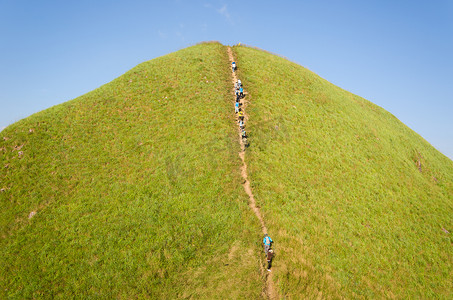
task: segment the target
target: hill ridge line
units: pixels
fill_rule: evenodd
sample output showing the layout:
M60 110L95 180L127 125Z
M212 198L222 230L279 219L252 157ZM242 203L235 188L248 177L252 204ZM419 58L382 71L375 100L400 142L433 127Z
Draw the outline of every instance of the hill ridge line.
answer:
M243 185L245 191L249 197L249 206L255 214L260 222L263 235L269 233L265 224L264 219L259 209L256 205L256 202L253 193L251 189L250 182L247 175L247 165L245 161L245 155L246 145L242 138L240 126L238 126L239 138L241 149L239 156L242 162L241 171L241 175L244 180ZM279 298L273 284L272 273L266 273L266 282L265 293L267 298L272 299L277 299ZM240 102L243 108L244 114L244 127L248 119L248 115L246 114L244 109L246 105L244 98L240 98ZM236 74L232 69L232 80L233 86L232 90L234 95L235 89L234 85L238 80ZM230 64L235 61L232 52L231 47L227 47L228 57L229 55ZM246 93L244 88L244 90L244 96Z

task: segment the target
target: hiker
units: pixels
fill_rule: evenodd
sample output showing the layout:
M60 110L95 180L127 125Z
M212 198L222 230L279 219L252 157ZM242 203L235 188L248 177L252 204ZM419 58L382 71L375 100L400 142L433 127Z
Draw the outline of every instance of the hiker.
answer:
M236 89L235 92L236 97L239 97L240 93L240 90L238 89Z
M267 269L270 273L271 269L270 271L272 265L272 261L274 254L274 253L272 249L269 249L268 253L267 254L267 259L268 265Z
M242 131L242 137L243 139L247 138L247 135L245 130L243 128Z
M244 120L244 114L241 108L240 107L238 114L239 121L240 120Z
M244 128L244 124L243 120L240 120L239 123L240 129L243 129Z
M273 243L273 242L269 235L266 233L263 239L264 249L264 250L266 254L267 255L272 243Z
M242 86L241 82L242 81L238 79L237 83L237 87L240 88Z
M232 62L232 71L235 72L236 68L236 63L234 62Z
M240 97L243 98L244 96L243 92L243 88L241 87L240 86L239 93Z
M238 113L239 111L239 102L236 102L235 105L235 113Z

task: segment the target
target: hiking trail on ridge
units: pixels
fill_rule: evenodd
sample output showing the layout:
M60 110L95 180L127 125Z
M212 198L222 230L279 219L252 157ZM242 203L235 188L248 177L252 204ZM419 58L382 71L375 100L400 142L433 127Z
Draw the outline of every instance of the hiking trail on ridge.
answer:
M241 168L241 175L244 180L243 185L245 191L249 197L249 206L255 214L260 222L263 235L264 234L268 233L267 227L265 225L263 217L259 209L256 205L256 202L251 189L250 182L247 175L247 165L245 162L245 157L246 145L243 140L241 136L241 131L238 127L241 150L239 153L239 156L243 164ZM277 299L279 298L275 289L272 277L272 272L266 272L266 282L265 289L264 293L268 299ZM248 116L245 112L246 102L244 99L247 94L250 99L250 95L246 93L244 88L244 95L241 99L242 110L244 111L244 127L248 119ZM233 57L231 47L228 47L227 50L230 62L230 66L231 68L231 63L235 61ZM235 90L234 84L239 80L236 75L237 69L236 72L232 72L233 94ZM262 272L265 273L264 268L262 268Z

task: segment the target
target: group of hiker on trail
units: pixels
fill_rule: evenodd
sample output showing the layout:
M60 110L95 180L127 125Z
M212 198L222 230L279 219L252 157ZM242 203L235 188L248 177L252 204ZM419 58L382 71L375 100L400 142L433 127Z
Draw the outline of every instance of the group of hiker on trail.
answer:
M245 145L247 146L247 139L246 141L247 135L245 130L244 119L244 113L241 107L242 103L241 104L241 99L245 97L243 88L241 80L238 79L234 86L236 99L235 104L235 112L238 116L238 121L241 132L241 136L243 140ZM273 241L266 232L263 239L264 251L266 255L267 262L268 264L267 269L270 273L274 252L271 248ZM234 73L237 69L236 63L233 60L232 65L232 72Z
M241 80L238 79L236 83L235 84L235 94L236 98L235 107L235 112L238 116L238 121L241 132L241 136L245 143L246 145L247 143L247 134L245 130L244 118L244 114L243 110L240 106L242 105L241 100L241 99L245 97L243 88ZM232 65L232 70L234 73L237 69L236 63L233 60Z

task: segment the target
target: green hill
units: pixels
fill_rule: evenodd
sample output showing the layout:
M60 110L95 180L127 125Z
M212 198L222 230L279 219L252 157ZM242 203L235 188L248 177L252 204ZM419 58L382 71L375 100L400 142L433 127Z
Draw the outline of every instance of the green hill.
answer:
M238 133L233 112L231 74L226 47L216 43L196 45L141 64L122 76L92 92L19 121L3 131L0 143L0 248L0 298L209 298L255 299L263 297L264 281L260 223L248 206L248 198L241 185ZM272 271L274 283L280 296L292 299L321 297L334 298L451 298L453 294L452 222L453 210L453 163L385 110L324 80L302 67L277 56L251 48L234 46L233 50L246 91L249 143L245 158L253 191L275 245L276 255Z

